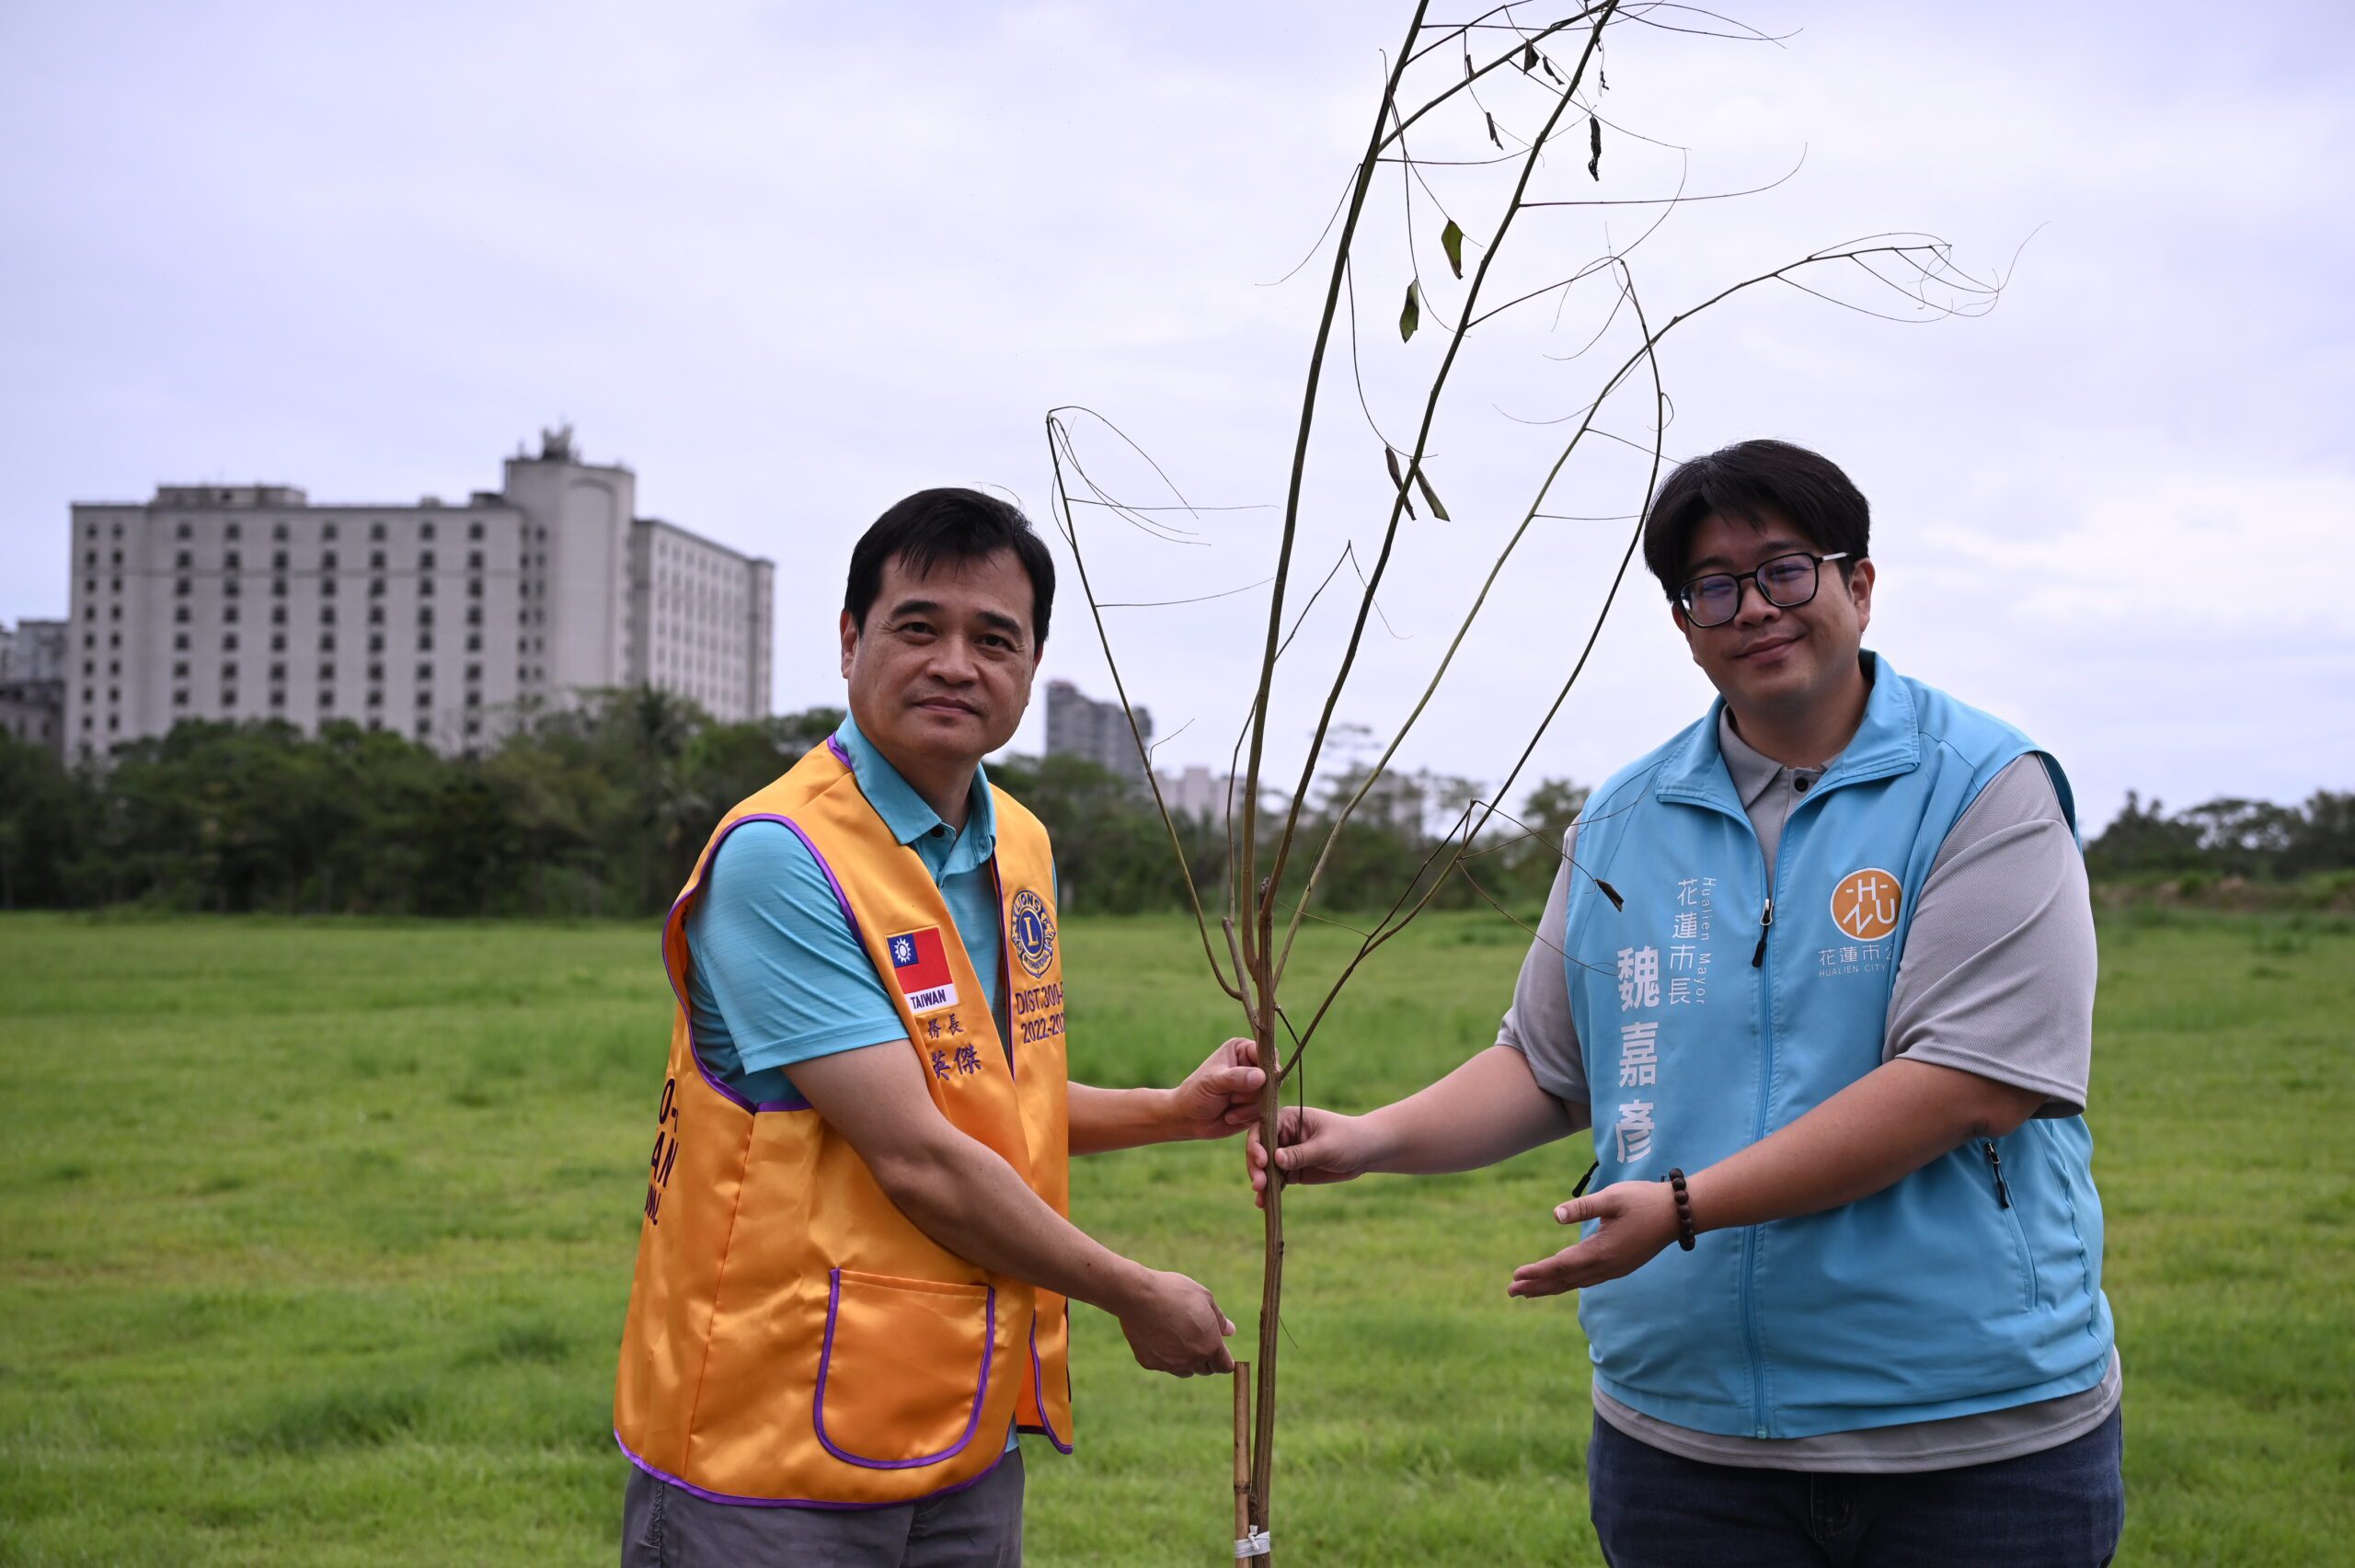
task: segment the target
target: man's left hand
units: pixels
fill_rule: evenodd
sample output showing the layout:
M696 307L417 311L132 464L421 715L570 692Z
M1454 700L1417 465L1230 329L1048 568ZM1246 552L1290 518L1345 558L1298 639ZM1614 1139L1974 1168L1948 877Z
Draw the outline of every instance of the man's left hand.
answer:
M1259 1120L1259 1098L1266 1073L1258 1066L1255 1042L1247 1038L1228 1039L1171 1093L1171 1113L1180 1129L1178 1137L1196 1139L1229 1137Z
M1602 1222L1594 1234L1545 1260L1526 1264L1515 1271L1508 1293L1517 1298L1556 1295L1617 1278L1634 1272L1677 1239L1680 1225L1671 1187L1665 1182L1626 1181L1559 1205L1554 1212L1558 1223L1576 1225L1593 1219Z

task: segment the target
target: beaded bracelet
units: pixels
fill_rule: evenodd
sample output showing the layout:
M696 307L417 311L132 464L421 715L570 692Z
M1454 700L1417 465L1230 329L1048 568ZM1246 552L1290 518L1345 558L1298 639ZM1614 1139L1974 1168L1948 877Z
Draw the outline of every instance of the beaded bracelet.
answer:
M1683 1250L1693 1251L1695 1245L1695 1235L1685 1174L1681 1168L1671 1168L1666 1177L1671 1187L1678 1214L1679 1230L1678 1243Z

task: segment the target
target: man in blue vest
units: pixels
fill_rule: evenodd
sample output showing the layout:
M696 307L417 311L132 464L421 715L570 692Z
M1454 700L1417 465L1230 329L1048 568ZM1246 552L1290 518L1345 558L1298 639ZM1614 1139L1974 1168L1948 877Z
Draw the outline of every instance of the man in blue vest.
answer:
M1416 1095L1362 1116L1287 1111L1275 1161L1290 1183L1476 1169L1591 1126L1597 1168L1555 1218L1583 1228L1577 1244L1514 1272L1511 1295L1578 1293L1593 1366L1590 1505L1605 1556L1616 1568L1691 1563L2088 1565L2109 1562L2123 1523L2119 1365L2101 1277L2103 1229L2085 1122L2096 943L2070 789L2059 764L2015 728L1900 673L1861 646L1874 590L1867 500L1834 464L1788 443L1752 440L1682 464L1660 489L1645 522L1644 552L1693 657L1720 694L1709 714L1605 783L1581 813L1496 1044ZM1253 1181L1264 1185L1267 1152L1253 1143Z

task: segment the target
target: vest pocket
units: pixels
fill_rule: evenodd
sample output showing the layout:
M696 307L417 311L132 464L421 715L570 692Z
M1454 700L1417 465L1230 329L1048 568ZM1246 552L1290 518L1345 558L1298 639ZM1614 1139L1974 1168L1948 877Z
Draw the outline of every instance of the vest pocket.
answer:
M1982 1139L1982 1143L1993 1180L1996 1200L2003 1211L2016 1248L2027 1310L2034 1311L2038 1304L2039 1288L2033 1252L2025 1232L2025 1226L2014 1201L2010 1185L2005 1177L1999 1151L1994 1141Z
M816 1436L828 1453L846 1463L871 1469L912 1469L939 1463L961 1452L974 1437L987 1394L995 1327L995 1289L988 1286L885 1276L838 1268L831 1271L825 1332L813 1409Z

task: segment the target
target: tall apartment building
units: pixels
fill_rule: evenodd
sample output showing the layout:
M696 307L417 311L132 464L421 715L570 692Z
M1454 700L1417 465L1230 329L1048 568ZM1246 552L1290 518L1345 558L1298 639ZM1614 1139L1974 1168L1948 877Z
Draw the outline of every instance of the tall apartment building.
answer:
M1069 681L1054 680L1047 687L1047 752L1051 755L1074 755L1088 759L1143 791L1145 773L1127 718L1118 702L1098 702L1086 696ZM1149 749L1155 733L1148 709L1136 709L1137 729Z
M13 629L0 627L0 729L17 739L63 752L67 624L62 621L25 619Z
M685 695L722 719L751 719L769 712L774 568L662 521L637 517L632 470L580 461L569 427L543 433L541 452L507 460L500 490L475 492L465 503L311 504L302 489L284 486L163 486L147 503L75 503L71 508L73 583L63 715L66 742L75 754L93 756L188 718L282 718L308 731L335 717L400 732L449 751L481 746L532 706L560 704L583 690L644 684Z

